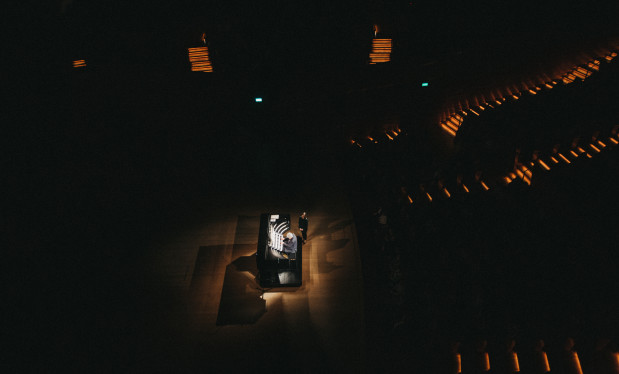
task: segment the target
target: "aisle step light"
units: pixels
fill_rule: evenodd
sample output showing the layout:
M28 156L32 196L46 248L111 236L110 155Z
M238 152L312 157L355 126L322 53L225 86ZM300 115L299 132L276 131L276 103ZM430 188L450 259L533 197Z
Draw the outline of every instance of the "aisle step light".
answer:
M546 170L549 171L550 169L550 168L545 162L540 159L537 160L540 165Z
M489 188L484 181L481 181L481 184L485 191L488 191L489 189Z
M515 352L511 352L511 368L512 372L520 372L519 362L517 353Z
M565 156L560 153L558 153L559 157L568 164L572 163L565 157Z

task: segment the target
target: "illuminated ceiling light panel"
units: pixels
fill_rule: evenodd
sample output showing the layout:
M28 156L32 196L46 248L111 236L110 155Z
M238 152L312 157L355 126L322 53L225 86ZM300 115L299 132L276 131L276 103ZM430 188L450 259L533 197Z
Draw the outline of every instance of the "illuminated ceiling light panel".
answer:
M211 63L209 57L208 47L204 46L205 47L200 47L188 48L188 57L191 64L191 71L208 72L213 72L213 68Z
M73 61L73 67L75 68L79 68L87 66L85 60L81 59L83 60L77 60Z
M372 44L372 51L369 55L370 59L370 64L374 64L378 63L389 62L390 61L390 57L392 46L392 39L373 39Z

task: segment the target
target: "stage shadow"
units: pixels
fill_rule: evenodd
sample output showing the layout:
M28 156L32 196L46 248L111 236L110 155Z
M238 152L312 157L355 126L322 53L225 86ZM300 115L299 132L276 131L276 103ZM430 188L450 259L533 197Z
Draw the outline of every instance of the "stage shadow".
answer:
M336 240L325 241L321 242L321 246L318 252L318 273L323 274L328 273L343 267L342 265L338 265L328 260L328 254L331 252L345 247L350 240L351 239L340 239Z
M216 325L238 325L255 324L266 311L266 302L262 297L262 291L256 281L256 276L258 272L256 264L255 255L241 256L227 266L220 300L217 318Z
M308 239L323 237L334 233L344 229L352 224L354 220L344 220L332 222L328 222L325 220L321 220L313 227L310 226L308 232Z

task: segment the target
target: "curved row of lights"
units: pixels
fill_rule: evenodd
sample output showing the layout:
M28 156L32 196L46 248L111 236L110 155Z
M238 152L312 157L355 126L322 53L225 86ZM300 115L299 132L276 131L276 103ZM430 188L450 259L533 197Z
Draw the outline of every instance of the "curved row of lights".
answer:
M398 136L402 135L402 130L398 127L392 129L384 130L384 132L379 135L382 139L377 136L376 138L369 136L366 137L367 141L363 143L374 144L378 144L379 140L394 141ZM363 145L358 141L351 139L350 141L352 145L354 145L360 148L363 148Z
M544 344L544 340L537 340L534 345L524 357L529 360L528 365L534 372L547 373L551 372L551 363L545 350ZM564 354L560 356L554 357L553 368L556 362L560 362L559 366L573 373L578 373L582 374L583 370L578 353L574 349L574 341L570 338L564 347ZM614 373L619 374L619 353L611 349L607 351L602 351L607 346L602 346L597 355L594 362L590 362L599 368L604 367L606 373ZM490 356L486 348L487 341L483 341L474 354L467 358L471 368L475 367L475 371L488 372L492 369L491 364ZM503 358L505 361L503 369L511 373L515 373L520 372L520 362L518 352L514 350L516 342L512 340L504 353ZM458 374L462 373L462 356L459 351L460 343L454 343L451 349L451 373Z
M546 156L542 156L538 150L533 153L530 160L525 162L517 158L513 170L496 181L491 182L482 178L483 173L479 171L475 174L473 184L468 186L464 183L461 175L456 178L456 190L450 192L443 180L436 184L440 196L433 196L423 184L419 186L418 196L414 200L410 193L402 190L411 205L419 197L431 203L437 198L450 199L453 193L470 193L472 189L483 191L489 191L492 186L502 185L507 186L516 179L520 179L526 184L530 186L532 181L534 172L547 172L557 166L564 164L569 165L579 158L591 159L605 150L609 150L619 145L619 124L611 130L611 135L603 139L594 134L590 142L579 144L578 138L573 141L570 148L563 151L557 146ZM401 134L401 129L385 131L385 138L393 140ZM364 146L357 141L351 139L351 144L360 148ZM369 144L378 143L377 139L367 136Z
M508 100L517 100L526 94L535 95L544 89L549 90L556 86L560 80L564 84L569 84L579 79L584 80L595 72L599 71L601 58L610 63L617 56L617 52L610 52L597 59L589 60L586 64L575 66L569 71L557 79L552 79L545 75L540 75L535 79L536 83L532 80L522 82L520 86L516 85L509 86L502 90L501 89L491 92L487 95L474 96L471 100L465 100L463 104L460 100L456 106L450 108L440 116L439 121L441 128L454 137L464 121L465 117L471 114L479 116L487 109L492 109L503 104Z

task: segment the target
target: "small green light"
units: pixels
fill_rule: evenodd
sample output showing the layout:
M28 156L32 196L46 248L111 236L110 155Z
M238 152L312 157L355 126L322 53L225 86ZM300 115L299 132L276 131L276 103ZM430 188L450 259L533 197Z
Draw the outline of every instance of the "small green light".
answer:
M425 82L421 84L422 87L426 87L429 86L429 83Z
M264 100L261 98L257 97L256 99L255 97L255 102L261 102Z

